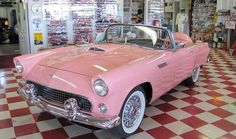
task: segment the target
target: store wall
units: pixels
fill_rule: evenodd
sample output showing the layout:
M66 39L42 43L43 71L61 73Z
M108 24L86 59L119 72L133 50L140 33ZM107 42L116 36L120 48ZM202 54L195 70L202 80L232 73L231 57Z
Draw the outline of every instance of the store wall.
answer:
M5 7L0 7L0 17L4 18L7 17L7 8Z
M235 5L236 7L236 0L217 0L217 11L220 10L232 10Z

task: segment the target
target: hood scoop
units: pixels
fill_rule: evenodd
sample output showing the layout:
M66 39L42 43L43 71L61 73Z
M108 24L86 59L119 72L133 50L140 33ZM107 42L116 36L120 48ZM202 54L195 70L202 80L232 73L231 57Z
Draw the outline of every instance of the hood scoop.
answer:
M106 51L100 48L94 47L89 48L90 51L96 51L103 52Z

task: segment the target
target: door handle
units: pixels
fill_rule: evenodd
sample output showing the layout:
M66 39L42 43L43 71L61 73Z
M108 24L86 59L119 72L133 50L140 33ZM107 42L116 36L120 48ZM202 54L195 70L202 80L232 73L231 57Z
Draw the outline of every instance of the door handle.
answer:
M165 67L169 64L166 62L159 64L158 66L160 69Z

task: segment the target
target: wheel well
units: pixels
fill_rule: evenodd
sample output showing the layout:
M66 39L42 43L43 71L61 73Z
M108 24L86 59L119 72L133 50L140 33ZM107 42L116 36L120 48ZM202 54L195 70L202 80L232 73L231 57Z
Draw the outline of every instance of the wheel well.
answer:
M152 98L153 90L152 89L152 85L148 82L146 82L139 85L144 89L146 98L147 99L147 103L149 104Z

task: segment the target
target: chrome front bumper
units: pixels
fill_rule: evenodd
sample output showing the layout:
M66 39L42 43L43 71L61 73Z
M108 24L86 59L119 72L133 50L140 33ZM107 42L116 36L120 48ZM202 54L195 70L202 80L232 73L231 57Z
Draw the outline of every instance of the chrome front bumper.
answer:
M107 129L115 127L119 125L120 123L120 117L118 116L111 118L100 118L96 117L86 114L77 111L75 116L72 118L70 118L68 112L63 108L53 105L49 104L49 103L38 98L27 91L25 85L17 90L17 93L21 96L27 101L38 106L39 107L43 110L50 113L58 116L63 117L69 120L80 123L96 127L104 129Z

